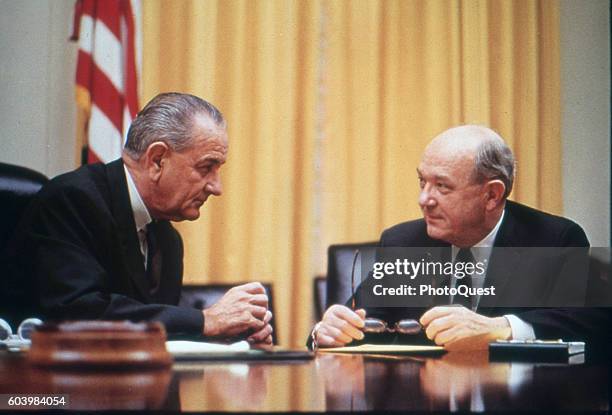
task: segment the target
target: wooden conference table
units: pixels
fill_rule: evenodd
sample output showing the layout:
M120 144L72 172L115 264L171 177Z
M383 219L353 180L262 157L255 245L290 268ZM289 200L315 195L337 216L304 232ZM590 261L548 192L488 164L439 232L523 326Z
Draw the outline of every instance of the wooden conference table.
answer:
M70 402L64 409L96 410L101 409L133 410L270 412L275 411L309 411L387 410L444 412L451 411L557 411L596 412L609 410L609 375L607 363L562 364L489 362L487 352L458 353L454 352L437 357L394 357L358 355L318 354L314 360L298 361L200 362L176 362L169 370L100 373L41 370L30 366L24 356L4 352L0 353L0 394L67 394ZM7 410L6 402L2 402L0 409Z

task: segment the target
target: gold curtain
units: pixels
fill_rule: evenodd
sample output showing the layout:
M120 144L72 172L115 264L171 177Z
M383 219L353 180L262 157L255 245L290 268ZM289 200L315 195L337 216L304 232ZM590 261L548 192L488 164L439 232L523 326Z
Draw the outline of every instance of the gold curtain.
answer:
M224 195L206 203L200 221L177 224L185 242L185 282L265 280L274 283L276 315L282 345L302 345L312 323L312 276L326 272L326 247L332 243L375 240L386 226L421 216L416 202L418 189L415 172L423 148L434 135L456 124L471 123L491 125L511 144L519 163L514 199L548 211L561 213L559 74L559 9L556 0L491 1L477 0L293 1L279 0L257 1L240 0L194 1L149 0L143 4L143 102L159 92L173 90L193 93L214 102L229 120L230 154L227 165L223 167Z

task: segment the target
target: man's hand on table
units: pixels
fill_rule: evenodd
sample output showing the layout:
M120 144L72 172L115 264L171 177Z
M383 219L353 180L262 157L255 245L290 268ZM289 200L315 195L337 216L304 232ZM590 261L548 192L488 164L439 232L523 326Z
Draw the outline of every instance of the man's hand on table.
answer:
M253 282L231 288L220 300L208 309L203 310L204 318L203 334L208 337L231 337L248 332L253 333L248 337L254 342L265 342L271 339L272 327L268 324L273 315L268 309L268 299L263 285L257 282Z
M264 319L265 324L263 328L252 334L246 340L253 345L257 346L258 345L264 346L269 345L271 346L273 342L272 336L273 328L269 323L272 317L272 313L268 310Z
M366 313L364 309L353 311L347 307L342 305L333 305L324 313L323 318L316 329L314 334L319 347L336 347L343 346L355 340L360 340L364 338L363 330Z
M450 306L437 306L424 313L420 320L428 338L437 344L443 346L448 350L482 350L488 347L489 342L499 339L510 339L512 332L508 320L504 317L497 317L491 318L476 313L464 307Z

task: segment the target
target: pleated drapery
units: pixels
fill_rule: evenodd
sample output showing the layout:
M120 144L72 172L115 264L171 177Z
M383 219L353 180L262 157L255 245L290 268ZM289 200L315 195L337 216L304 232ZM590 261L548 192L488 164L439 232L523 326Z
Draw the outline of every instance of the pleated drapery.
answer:
M561 167L559 65L559 15L557 1L412 0L354 1L221 0L194 1L147 0L143 5L143 103L162 91L190 92L209 100L221 109L229 123L230 150L227 164L221 169L224 189L223 197L209 199L198 222L176 224L185 241L185 283L255 280L273 282L281 345L302 346L312 323L312 277L326 270L326 251L328 244L376 240L383 229L399 222L420 217L417 201L418 187L415 170L424 147L432 137L447 128L464 123L486 124L497 130L513 148L519 164L513 199L552 212L561 213Z

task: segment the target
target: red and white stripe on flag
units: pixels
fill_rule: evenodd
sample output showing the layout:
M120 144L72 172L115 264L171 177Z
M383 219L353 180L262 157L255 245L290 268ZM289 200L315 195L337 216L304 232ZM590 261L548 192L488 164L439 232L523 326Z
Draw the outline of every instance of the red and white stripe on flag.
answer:
M76 105L85 113L84 132L88 148L87 163L98 161L107 162L120 157L130 123L135 117L138 111L138 85L140 38L139 30L140 0L77 0L75 6L74 25L72 39L78 41L79 46L76 75Z

